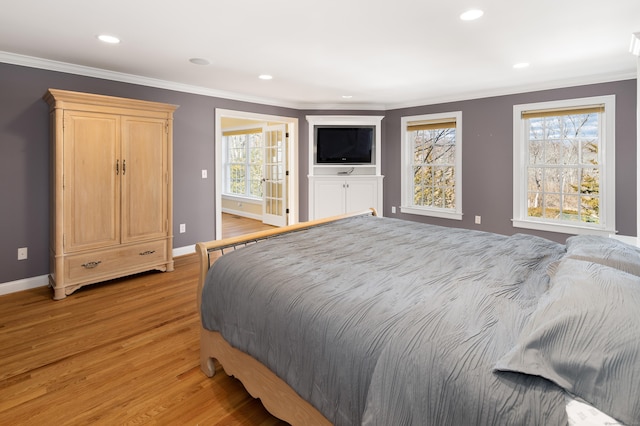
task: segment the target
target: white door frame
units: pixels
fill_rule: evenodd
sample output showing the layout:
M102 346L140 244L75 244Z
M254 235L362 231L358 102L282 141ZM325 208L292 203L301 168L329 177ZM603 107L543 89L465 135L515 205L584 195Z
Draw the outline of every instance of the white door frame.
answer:
M287 196L289 213L288 218L288 224L294 224L298 222L299 189L298 184L298 136L299 132L298 119L293 117L276 116L242 111L216 108L215 111L215 225L215 239L222 239L222 132L221 117L227 117L251 120L263 121L271 123L286 123L289 136L287 153L288 157L288 168L289 174L288 178Z

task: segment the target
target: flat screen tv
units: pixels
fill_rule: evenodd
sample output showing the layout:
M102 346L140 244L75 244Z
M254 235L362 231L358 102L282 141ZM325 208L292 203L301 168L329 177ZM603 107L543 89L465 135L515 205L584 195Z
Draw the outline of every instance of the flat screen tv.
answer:
M375 144L375 126L315 126L315 164L372 164L374 144Z

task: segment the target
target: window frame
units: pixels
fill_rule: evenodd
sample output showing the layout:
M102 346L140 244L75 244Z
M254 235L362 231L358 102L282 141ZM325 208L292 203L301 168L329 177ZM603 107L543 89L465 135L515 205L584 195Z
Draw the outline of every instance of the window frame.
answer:
M251 156L251 147L248 143L246 147L244 166L245 168L245 191L243 194L233 193L229 191L230 185L230 169L228 136L243 134L247 135L252 134L261 134L264 139L264 126L251 125L251 126L229 129L225 129L222 134L223 175L222 194L227 197L234 197L240 199L262 201L264 197L258 197L251 194L250 189L251 175L250 170L252 163L250 162ZM262 146L262 162L261 166L264 170L264 146ZM256 130L254 133L250 130Z
M607 236L615 232L615 95L605 95L592 97L514 105L513 110L513 212L512 227L570 234L593 234ZM600 187L599 224L591 224L584 222L556 220L551 220L543 218L535 218L528 216L527 202L528 184L528 167L529 163L528 148L528 128L527 119L522 117L522 113L540 110L569 110L573 108L583 108L596 105L603 105L605 110L601 114L599 133L600 137L598 149L600 176Z
M401 117L401 202L400 211L403 213L449 219L462 221L462 111L453 111L451 112L427 114ZM424 121L444 121L447 120L455 120L455 130L456 134L455 141L455 209L432 207L434 206L421 206L413 204L413 174L411 170L413 166L413 144L409 137L408 127L410 123Z

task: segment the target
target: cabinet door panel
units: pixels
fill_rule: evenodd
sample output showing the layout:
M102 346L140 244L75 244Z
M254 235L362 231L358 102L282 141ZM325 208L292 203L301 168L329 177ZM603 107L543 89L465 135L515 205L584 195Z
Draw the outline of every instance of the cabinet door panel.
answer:
M365 210L372 207L377 208L378 204L377 195L377 188L378 184L376 179L362 180L350 180L347 182L346 201L346 212L350 212L362 210Z
M314 183L314 193L315 199L313 219L318 219L343 214L345 211L345 182L342 180L328 179L317 179Z
M166 121L161 119L122 117L122 160L123 164L122 185L122 236L123 242L127 242L158 237L163 237L167 235L167 216L168 212L167 189L167 144Z
M116 173L116 162L119 157L119 117L106 114L66 111L64 118L64 139L63 143L64 161L64 219L65 223L64 250L68 252L104 247L119 244L120 240L119 230L120 216L120 187L119 177Z

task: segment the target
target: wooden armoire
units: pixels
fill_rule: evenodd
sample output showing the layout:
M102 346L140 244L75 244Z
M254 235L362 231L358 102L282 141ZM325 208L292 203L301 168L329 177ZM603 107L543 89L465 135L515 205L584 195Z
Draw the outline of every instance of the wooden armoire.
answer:
M53 89L49 89L44 98L50 106L51 142L50 148L51 168L50 282L54 291L54 300L62 299L82 286L149 270L173 271L172 246L172 137L174 105Z

